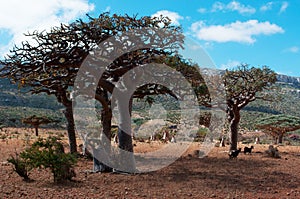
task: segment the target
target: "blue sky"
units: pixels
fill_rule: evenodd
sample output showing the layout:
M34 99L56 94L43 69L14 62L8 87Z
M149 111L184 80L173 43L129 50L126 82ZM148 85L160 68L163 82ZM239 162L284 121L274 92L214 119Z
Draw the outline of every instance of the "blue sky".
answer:
M110 0L101 1L91 0L24 0L22 1L16 0L1 2L0 11L0 50L1 58L15 43L17 44L26 39L21 33L37 29L42 30L61 23L67 23L78 18L83 17L87 13L93 16L98 16L101 12L108 11L112 13L145 16L143 15L153 16L162 14L168 16L177 25L182 25L185 35L204 49L213 61L217 68L230 68L242 63L248 63L254 66L261 66L266 65L275 71L279 73L300 77L300 27L297 22L300 17L300 1L296 0L278 1L253 0L225 1L191 0L164 0L140 1L128 0L124 1Z

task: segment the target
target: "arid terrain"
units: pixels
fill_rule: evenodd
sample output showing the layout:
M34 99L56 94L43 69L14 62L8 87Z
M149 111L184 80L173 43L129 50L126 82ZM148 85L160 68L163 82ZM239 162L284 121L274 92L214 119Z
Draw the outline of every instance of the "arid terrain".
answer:
M171 165L158 171L147 173L132 175L105 173L90 173L86 171L92 170L93 162L83 158L79 160L75 169L77 174L73 181L63 184L54 184L50 171L39 169L31 171L30 177L35 180L32 182L25 182L13 171L13 167L6 161L9 156L14 154L16 151L20 151L36 138L30 129L6 129L1 131L0 148L0 198L198 198L275 198L300 198L300 146L278 146L281 157L280 159L275 159L265 156L264 151L268 149L268 145L254 145L254 149L252 155L240 154L237 159L229 159L227 154L228 146L224 147L215 147L205 158L199 158L194 155L194 151L199 148L199 143L194 143L185 154ZM136 143L135 152L151 150L162 143L140 143ZM51 130L55 135L59 134L63 139L67 139L65 133ZM41 136L48 136L45 130L41 130ZM239 148L247 145L239 144Z

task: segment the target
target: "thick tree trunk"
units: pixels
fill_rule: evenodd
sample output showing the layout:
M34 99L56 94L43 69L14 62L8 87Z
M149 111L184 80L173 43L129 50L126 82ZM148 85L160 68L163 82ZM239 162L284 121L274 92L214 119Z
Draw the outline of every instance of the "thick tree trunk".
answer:
M230 150L237 150L238 136L238 127L240 120L240 114L239 110L236 109L235 111L230 111L229 121L230 129Z
M126 151L133 152L133 148L132 139L133 135L131 129L131 123L132 105L133 100L134 99L130 98L128 106L123 107L122 105L118 105L120 106L120 118L121 116L120 123L120 127L118 130L119 148L120 148ZM126 110L127 108L127 112Z
M118 129L119 148L120 149L119 167L118 166L117 170L130 173L134 173L136 172L136 168L134 155L133 152L132 135L128 133L128 131L121 130L123 129L121 128Z
M120 115L119 121L118 138L119 142L120 154L120 166L119 170L127 172L133 173L136 171L136 167L135 162L133 151L132 135L131 126L131 105L132 101L129 97L129 99L124 99L124 101L122 102L118 101L119 117ZM129 103L124 103L124 102L128 102ZM125 98L128 96L124 97Z
M68 105L70 106L66 106L66 108L64 112L65 116L67 120L67 130L69 142L70 152L73 153L77 153L76 135L75 131L75 127L73 113L72 105Z
M111 109L107 110L102 110L101 115L101 120L103 127L103 133L110 142L111 138L111 127L112 113Z
M129 152L133 152L132 135L131 135L124 131L120 128L118 130L119 147L121 149Z
M101 112L101 120L103 128L103 131L101 137L101 146L105 154L99 154L99 156L98 157L101 157L105 156L107 161L108 160L111 158L111 124L112 114L111 109L106 109L105 111L104 108ZM101 163L101 159L97 159L94 155L93 159L94 161L94 171L105 172L111 172L112 170L112 168L106 164L102 162Z
M234 119L233 119L230 124L230 150L237 150L238 134L238 122Z

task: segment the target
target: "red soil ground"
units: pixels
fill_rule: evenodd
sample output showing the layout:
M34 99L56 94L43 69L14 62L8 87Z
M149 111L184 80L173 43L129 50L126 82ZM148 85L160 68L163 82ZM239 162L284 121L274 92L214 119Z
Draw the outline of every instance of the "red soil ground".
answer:
M80 159L75 169L77 175L72 182L68 182L64 184L54 184L50 171L36 169L31 172L30 177L35 181L28 183L23 181L13 170L12 166L6 162L7 158L16 151L21 151L25 146L27 142L31 142L36 138L33 136L26 141L24 133L29 130L15 129L8 129L1 134L10 136L0 138L0 198L198 198L292 198L300 198L300 147L292 146L279 146L279 150L281 155L281 159L275 159L264 156L264 152L269 147L266 145L256 145L252 155L248 155L240 154L237 160L230 160L226 152L229 147L223 148L215 147L206 157L202 158L195 157L193 154L199 147L199 143L194 143L185 154L171 165L158 171L148 173L132 175L127 175L107 173L87 173L86 170L92 169L93 162L85 159ZM136 143L135 151L145 151L161 144ZM66 140L66 135L62 131L62 135ZM51 130L55 134L59 133ZM241 143L239 146L244 147ZM41 133L45 135L45 131Z

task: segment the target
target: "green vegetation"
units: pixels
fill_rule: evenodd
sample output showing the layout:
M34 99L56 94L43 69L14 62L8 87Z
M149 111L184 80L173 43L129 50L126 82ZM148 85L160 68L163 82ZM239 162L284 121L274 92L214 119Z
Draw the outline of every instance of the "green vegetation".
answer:
M33 168L33 166L27 162L26 158L22 157L24 155L21 155L21 157L16 151L15 156L11 156L7 161L12 164L13 164L14 168L14 170L19 176L23 178L23 180L27 182L32 180L29 177L29 173Z
M43 117L34 115L26 118L24 118L22 119L22 123L28 124L32 125L35 129L35 135L38 136L38 130L39 126L45 124L54 123L57 121L53 120L52 120L46 117Z
M120 80L124 81L125 87L129 88L134 81L129 81L121 77L127 72L138 66L147 63L166 63L175 67L188 78L197 79L202 82L196 66L188 66L187 61L181 59L176 53L181 47L184 39L181 27L172 25L169 18L162 16L153 18L148 16L144 16L140 18L136 16L122 15L103 13L96 18L89 16L85 20L79 19L69 24L62 24L45 31L37 31L29 32L25 34L28 38L36 41L39 45L34 45L30 42L25 41L11 49L9 54L0 62L3 66L0 71L0 76L4 78L9 78L11 82L15 82L20 87L28 88L32 94L44 93L55 96L57 101L64 105L70 149L71 153L77 153L77 148L73 112L72 105L73 101L72 96L78 95L77 91L86 91L88 92L79 94L89 96L90 85L98 81L95 99L101 103L103 118L102 122L105 135L110 138L111 134L111 115L109 93L111 94L116 84ZM93 73L83 73L77 74L87 56L98 62L103 67L108 63L105 74L99 82L99 76ZM138 98L143 98L143 96L170 93L170 90L163 86L147 84L136 90L133 97ZM127 139L120 139L119 146L132 150L131 137L121 131L118 133ZM106 52L119 56L111 63L108 61L110 56ZM113 39L111 41L112 46L107 46L105 41L109 38ZM121 34L125 34L126 42L118 39ZM89 53L96 49L101 49L102 53ZM135 71L135 77L141 77L141 71ZM130 43L130 52L124 53L128 48L127 43ZM168 76L159 74L160 78L168 79ZM122 119L124 111L120 111L120 116ZM80 82L85 82L85 84L76 83L76 79ZM132 36L127 37L130 31ZM160 31L159 34L155 33L156 30ZM74 93L70 92L75 89ZM144 43L144 47L140 46Z
M5 106L0 106L0 124L2 128L5 127L24 127L29 126L23 123L22 124L22 119L33 115L40 116L46 116L50 119L59 122L46 125L45 126L45 127L54 128L63 128L61 127L65 125L65 119L62 112L59 110L54 110L42 108L37 108L16 106L19 104L15 104L15 106ZM48 102L44 101L42 101L46 104Z
M36 108L43 109L58 110L62 108L62 106L56 101L54 96L50 96L46 94L33 95L27 91L29 90L24 88L19 88L16 84L12 84L8 79L2 79L1 77L0 82L0 106L7 107L21 107Z
M180 72L191 84L198 98L199 104L208 107L212 106L207 86L198 70L198 66L190 60L186 60L176 53L182 47L183 37L181 27L173 26L170 20L162 16L154 18L144 17L139 18L106 13L102 13L96 18L89 17L84 21L79 19L70 24L63 24L46 31L36 31L26 33L29 39L33 39L40 45L36 46L25 41L11 49L8 55L0 63L3 66L0 71L0 77L9 79L1 79L0 96L0 106L22 108L13 115L7 115L9 111L0 116L0 127L6 126L19 126L20 119L33 115L40 117L46 117L52 120L48 110L58 111L64 107L64 122L67 127L70 151L76 153L77 149L73 110L73 97L79 94L75 90L88 90L90 83L98 81L96 92L95 98L101 105L101 121L104 134L109 138L111 137L111 128L112 112L111 107L113 103L109 97L118 81L128 88L134 88L133 83L141 77L143 72L138 69L132 75L133 79L126 79L123 75L140 65L147 63L163 63ZM292 107L290 115L298 114L297 103L293 106L293 102L299 101L299 92L291 88L292 85L284 85L283 92L278 94L282 101L268 105L256 104L250 107L252 101L263 99L274 91L270 85L276 81L276 74L268 67L256 68L243 64L235 69L218 73L213 80L223 79L226 89L226 110L231 137L231 149L237 149L237 142L238 128L242 117L240 113L244 107L249 111L276 114L288 112L288 107ZM139 30L134 38L127 38L127 42L120 42L124 44L130 43L132 47L151 41L151 45L144 49L134 50L119 57L111 63L104 62L106 53L98 60L102 65L109 64L104 76L99 82L98 77L88 74L79 81L87 84L74 84L81 66L95 46L106 50L107 46L97 46L103 41L127 31ZM133 98L141 98L148 97L145 101L152 103L157 100L167 110L172 110L166 112L166 120L177 124L181 116L176 112L180 105L175 98L183 98L187 92L174 93L164 86L157 84L146 84L134 91ZM120 131L118 136L125 136L119 143L120 147L130 151L134 150L130 138L125 132ZM39 114L33 113L24 116L25 109L30 108L42 108L46 110L47 114ZM168 79L175 74L161 75L161 71L157 70L157 74L151 72L151 76ZM119 42L117 39L110 48L113 54L118 52ZM167 34L155 34L154 38L151 28L158 29L162 28ZM246 118L245 125L251 128L256 127L251 118ZM286 93L298 94L290 98L285 97ZM124 118L126 111L119 111L120 118ZM61 116L53 119L63 121ZM29 94L38 94L30 99ZM81 94L91 97L88 92ZM178 82L174 89L182 83ZM138 121L139 126L144 121ZM128 122L127 127L132 127ZM16 84L10 86L10 82ZM222 73L223 78L219 78ZM218 93L218 88L214 88ZM167 94L174 98L168 97Z
M29 171L35 168L39 168L50 169L53 174L54 182L60 183L66 180L71 180L75 175L73 168L76 162L76 156L72 154L64 152L64 148L62 144L57 137L49 137L45 139L40 138L24 151L20 153L20 155L16 154L16 157L12 157L7 160L14 165L14 170L22 177L27 181L29 180Z
M261 68L250 67L246 64L242 64L235 69L227 70L223 76L226 93L226 111L228 120L230 136L230 150L237 150L238 134L238 130L241 117L240 111L250 103L258 99L264 100L268 100L271 98L270 93L265 91L273 88L270 86L276 82L276 73L267 67L265 66Z
M298 89L294 85L280 83L282 84L275 84L279 87L280 95L280 100L276 101L266 101L258 100L251 103L241 111L240 129L252 130L256 130L256 121L262 118L273 115L282 114L288 114L294 116L299 116L300 106L299 94L291 91ZM45 105L35 109L31 104L22 104L21 95L16 94L15 96L16 102L12 105L0 106L0 127L25 127L29 125L21 123L22 119L33 115L42 116L46 116L53 120L60 121L57 123L45 125L48 128L61 128L66 125L66 120L61 110L50 104L57 104L56 99L52 98L41 98L40 103ZM134 123L139 126L145 121L149 120L148 111L150 107L143 99L138 101L134 99L133 108L133 112L137 111L144 119L134 119ZM176 111L178 108L174 98L165 96L162 103L164 107L168 112L168 120L172 121L176 116ZM16 85L10 85L7 80L7 84L1 87L0 95L7 92L12 86L17 92ZM31 101L36 98L39 98L40 94L36 95L28 95L26 100ZM160 97L153 96L155 101L159 103ZM300 134L300 130L292 132L296 134ZM169 105L164 105L165 102ZM169 102L165 101L172 100Z
M278 143L282 143L283 136L288 132L294 131L300 129L300 118L294 116L286 115L280 114L282 115L274 115L258 120L256 126L261 129L275 138L277 144Z

